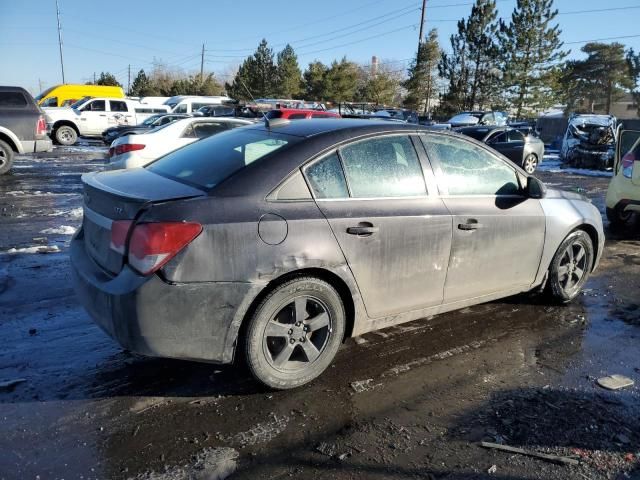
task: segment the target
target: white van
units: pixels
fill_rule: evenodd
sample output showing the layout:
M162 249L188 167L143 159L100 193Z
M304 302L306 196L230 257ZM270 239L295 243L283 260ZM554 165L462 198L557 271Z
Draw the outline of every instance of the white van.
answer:
M233 100L231 98L224 96L175 96L168 99L164 104L171 108L171 112L174 113L191 114L197 111L204 106L217 105Z

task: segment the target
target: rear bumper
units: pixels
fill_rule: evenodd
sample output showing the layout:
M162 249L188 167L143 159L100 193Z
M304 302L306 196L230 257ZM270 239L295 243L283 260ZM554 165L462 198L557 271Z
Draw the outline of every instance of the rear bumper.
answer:
M23 149L25 154L27 153L48 152L53 149L53 144L51 139L47 137L47 138L40 139L27 141L22 141Z
M169 284L156 275L142 277L126 266L116 277L109 276L87 255L81 230L71 243L72 282L82 304L96 323L125 349L146 356L174 358L219 363L232 363L238 329L252 293L253 285L239 282L183 284Z

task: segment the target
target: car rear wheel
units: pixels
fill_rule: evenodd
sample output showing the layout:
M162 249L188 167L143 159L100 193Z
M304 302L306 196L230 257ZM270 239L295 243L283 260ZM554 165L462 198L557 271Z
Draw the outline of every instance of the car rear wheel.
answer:
M73 127L66 125L64 125L57 128L54 135L56 142L62 145L68 146L72 145L76 143L78 137L77 133Z
M282 284L269 293L259 305L250 320L244 341L246 359L249 370L256 379L268 387L276 389L288 389L298 387L311 381L317 377L328 367L338 350L345 331L345 311L340 297L336 290L325 281L312 277L301 277Z
M10 145L0 139L0 175L7 173L11 168L13 163L14 153Z
M615 208L606 208L606 214L608 219L612 227L617 228L626 226L632 222L633 216L633 212L629 211L625 211L621 208L617 207Z
M553 299L562 303L567 303L571 301L579 294L589 275L594 257L594 250L592 241L588 234L581 230L576 230L567 236L558 249L553 259L549 270L548 285L549 292Z
M530 174L534 173L538 165L538 159L536 155L532 153L531 153L527 155L523 161L523 169L529 174Z

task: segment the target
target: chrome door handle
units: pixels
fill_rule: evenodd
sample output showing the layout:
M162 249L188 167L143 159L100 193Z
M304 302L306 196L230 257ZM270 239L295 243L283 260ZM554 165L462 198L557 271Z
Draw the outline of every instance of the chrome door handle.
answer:
M362 224L357 226L349 227L346 230L348 234L360 236L369 236L379 231L379 228L374 226L371 224Z
M478 223L478 221L474 219L470 219L465 223L459 223L458 225L458 229L460 230L467 231L476 230L482 228L482 224Z

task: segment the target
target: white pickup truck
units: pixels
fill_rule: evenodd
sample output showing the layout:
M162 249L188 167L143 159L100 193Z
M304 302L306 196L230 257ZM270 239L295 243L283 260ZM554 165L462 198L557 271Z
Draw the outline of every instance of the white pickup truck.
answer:
M100 137L103 131L110 127L121 125L136 125L152 115L169 112L169 107L165 105L155 105L145 104L126 99L102 98L86 98L78 101L70 107L48 108L43 108L46 118L48 130L52 139L60 145L71 145L75 144L79 136L94 137Z

